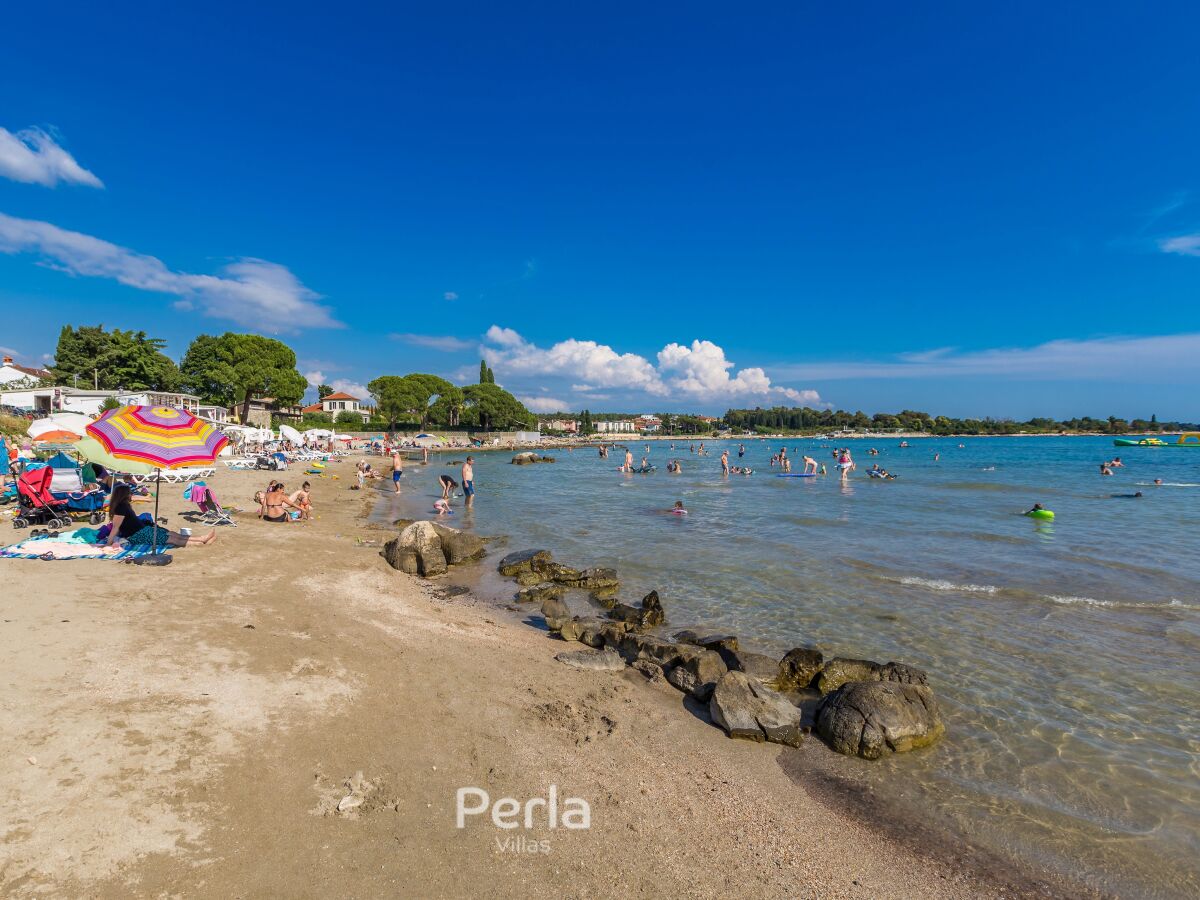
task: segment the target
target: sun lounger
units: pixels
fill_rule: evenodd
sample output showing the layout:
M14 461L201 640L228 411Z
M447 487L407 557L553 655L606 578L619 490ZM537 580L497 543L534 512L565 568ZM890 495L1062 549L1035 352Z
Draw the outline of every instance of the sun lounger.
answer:
M221 525L237 526L230 513L223 509L210 488L201 482L191 485L189 497L197 506L201 514L200 523L204 525L213 527Z

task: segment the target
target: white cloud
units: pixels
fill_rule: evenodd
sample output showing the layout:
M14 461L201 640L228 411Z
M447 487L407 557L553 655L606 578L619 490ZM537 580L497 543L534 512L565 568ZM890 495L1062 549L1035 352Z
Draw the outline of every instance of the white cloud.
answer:
M424 335L408 333L396 333L389 336L393 339L415 346L424 347L444 352L456 352L466 350L475 346L475 342L451 336Z
M60 182L100 188L105 187L100 179L82 166L46 132L37 128L28 128L13 134L0 126L0 175L15 181L53 187Z
M325 374L319 370L313 370L303 374L309 386L314 388L327 383Z
M1164 239L1159 242L1160 249L1164 252L1190 256L1200 256L1200 233Z
M334 379L330 384L334 391L347 393L361 400L371 402L371 396L366 386L360 383L347 379Z
M1015 379L1068 380L1094 380L1132 382L1193 379L1200 375L1200 333L1157 336L1113 336L1090 339L1060 339L1025 348L996 348L972 351L950 349L904 354L882 361L836 361L807 363L779 367L775 374L791 379L822 380L915 378L1005 377Z
M820 399L816 392L774 386L761 367L746 368L731 374L734 364L725 358L723 349L711 342L696 340L689 346L670 343L657 354L657 366L645 357L632 353L619 353L608 345L570 338L545 349L526 341L514 330L493 325L485 335L484 356L497 371L511 376L566 377L576 380L572 390L583 392L597 388L618 388L666 398L684 398L701 402L718 402L737 398L786 399L796 402L817 403Z
M573 406L567 401L551 397L541 397L519 396L518 398L531 412L547 413L570 410Z
M449 301L453 301L459 299L459 293L452 291L446 291L443 295L444 300Z
M73 275L108 278L137 289L178 296L177 306L184 308L198 307L210 316L227 319L242 325L270 332L293 331L308 327L341 327L327 307L316 303L320 296L303 285L284 265L247 257L224 266L220 275L199 275L172 271L160 260L82 233L65 230L46 222L16 218L0 213L0 253L36 253L49 266Z

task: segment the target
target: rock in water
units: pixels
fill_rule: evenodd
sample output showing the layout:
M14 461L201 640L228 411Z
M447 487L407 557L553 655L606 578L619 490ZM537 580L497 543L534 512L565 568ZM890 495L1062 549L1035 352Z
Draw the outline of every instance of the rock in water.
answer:
M527 465L539 462L540 460L537 454L529 451L519 453L513 456L511 460L511 464L516 465Z
M576 586L581 577L581 573L578 569L547 559L545 560L535 560L532 564L532 570L540 574L546 580L569 586Z
M718 650L731 671L739 671L744 672L759 682L773 688L778 684L780 673L780 666L779 661L772 657L739 649L737 650Z
M532 571L527 571L516 574L516 581L519 586L526 587L542 583L543 577L539 573Z
M665 614L660 600L656 591L651 591L642 601L640 608L636 608L626 604L617 603L613 604L607 613L608 617L636 627L645 628L665 624Z
M794 648L785 655L779 664L779 677L776 687L781 690L795 691L807 688L824 666L824 658L822 652L814 648Z
M714 722L726 730L730 737L759 741L765 740L795 747L800 745L803 738L801 711L783 697L743 672L731 671L720 677L709 703L709 710Z
M458 565L482 558L486 552L484 540L472 533L466 532L436 523L432 523L434 528L441 540L442 548L448 565Z
M406 573L429 577L445 574L447 570L446 558L442 545L441 539L432 523L425 521L417 521L402 530L398 537L387 543L384 548L383 554L389 565Z
M546 582L537 585L519 590L516 596L517 602L535 602L540 604L552 597L561 598L563 591L562 587L551 582Z
M498 570L502 576L515 576L523 572L528 572L532 570L535 563L549 562L551 558L550 551L542 549L533 549L513 552L505 556L498 564Z
M835 751L848 755L876 759L889 752L903 752L931 745L943 735L944 727L932 689L926 685L886 681L846 682L825 700L820 709L817 722L818 731Z
M704 634L690 630L686 630L673 635L676 641L693 644L721 653L728 651L735 651L739 650L738 638L732 635Z
M619 654L610 648L606 647L599 650L590 650L568 651L556 655L555 659L567 665L575 668L596 671L617 671L625 669L625 662Z
M823 695L831 693L847 682L856 681L884 681L898 683L928 685L927 673L919 669L895 662L880 664L873 661L836 657L825 664L816 681L816 687Z

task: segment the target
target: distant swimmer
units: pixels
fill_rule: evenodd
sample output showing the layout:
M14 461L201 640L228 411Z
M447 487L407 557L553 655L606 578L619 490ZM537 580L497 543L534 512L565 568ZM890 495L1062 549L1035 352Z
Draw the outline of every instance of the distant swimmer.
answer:
M1161 478L1158 478L1154 479L1154 481L1155 486L1159 486L1163 485L1163 481Z
M1145 495L1140 491L1139 491L1132 494L1112 494L1111 497L1115 499L1124 498L1132 499L1141 498Z
M934 457L934 461L940 461L940 453L935 453Z
M1035 503L1032 508L1025 513L1025 515L1029 515L1034 513L1045 512L1044 506L1040 503Z
M673 460L668 463L667 468L668 473L675 474L681 473L681 465L679 460Z
M682 500L677 500L670 512L675 515L682 516L689 514L684 505Z
M1119 456L1113 459L1108 465L1113 468L1120 467L1124 467L1124 465Z
M1110 467L1108 462L1102 462L1099 467L1101 476L1112 476L1114 473Z
M810 456L805 455L803 458L804 468L804 474L815 474L818 468L818 464L816 460Z
M746 449L744 444L739 444L738 454L739 458L744 457Z

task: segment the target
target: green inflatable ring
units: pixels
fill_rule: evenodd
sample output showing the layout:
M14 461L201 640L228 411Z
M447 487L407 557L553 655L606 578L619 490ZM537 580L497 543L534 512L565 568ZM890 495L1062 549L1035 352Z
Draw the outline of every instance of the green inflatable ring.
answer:
M1052 520L1056 517L1053 511L1042 509L1044 510L1033 510L1027 511L1024 515L1032 518L1046 520Z

